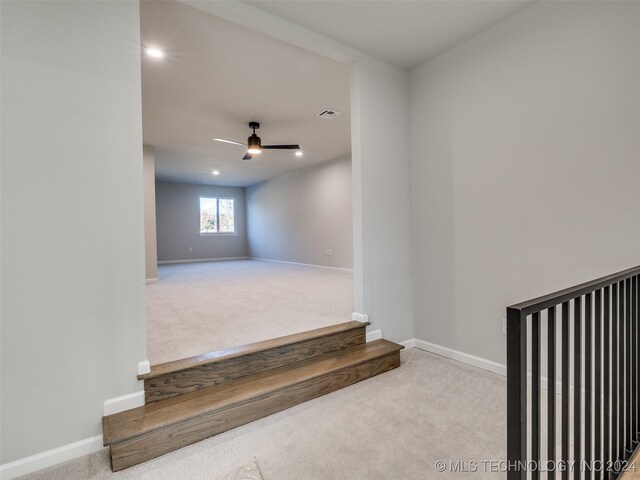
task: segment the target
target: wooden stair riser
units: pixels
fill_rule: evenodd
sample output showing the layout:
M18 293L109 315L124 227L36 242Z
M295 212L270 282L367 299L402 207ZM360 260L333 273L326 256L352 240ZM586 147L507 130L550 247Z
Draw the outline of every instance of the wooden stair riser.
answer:
M203 388L240 378L260 372L293 364L299 362L319 357L366 342L366 327L364 323L362 327L308 340L302 342L280 346L269 350L232 358L214 363L198 366L148 379L144 381L146 403L154 402Z
M389 354L324 375L285 387L260 397L219 410L202 414L174 425L170 425L111 445L112 470L116 471L135 465L185 446L289 408L301 403L345 387L400 366L400 357L399 350Z

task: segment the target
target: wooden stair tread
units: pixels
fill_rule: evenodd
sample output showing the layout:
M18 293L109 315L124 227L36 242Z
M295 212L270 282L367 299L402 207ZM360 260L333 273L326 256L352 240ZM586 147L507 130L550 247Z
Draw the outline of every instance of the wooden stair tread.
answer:
M216 356L207 354L207 361L200 361L202 357L179 362L171 367L180 369L161 374L155 369L155 376L144 379L145 391L145 403L155 402L211 386L217 385L274 369L328 355L366 342L366 323L349 322L333 327L320 329L306 334L286 337L241 348L241 355L235 355L239 351L235 348L231 355ZM212 363L208 362L212 357L216 359Z
M222 433L399 367L401 346L384 340L364 344L364 327L356 330L311 339L293 346L287 345L268 351L267 360L281 359L282 363L269 365L269 361L261 362L264 353L237 357L229 361L256 364L243 376L150 402L144 406L103 418L103 435L105 445L109 445L112 470L116 471L133 466L212 436ZM300 355L292 361L285 353L292 348ZM203 367L216 371L230 362ZM343 334L350 341L335 341ZM332 348L323 348L322 342L329 342ZM160 377L150 382L162 382L166 378ZM182 378L187 370L174 375ZM306 351L298 351L303 344Z
M245 403L291 385L327 375L347 367L362 363L400 351L404 347L385 340L378 340L336 352L327 356L253 375L155 402L140 407L103 418L104 444L109 445L127 440L161 428L179 423L206 413Z
M307 341L312 339L335 334L368 326L369 322L350 321L326 327L255 343L223 349L192 357L164 363L152 366L149 373L137 376L139 380L146 380L185 370L228 360L234 358L266 351L285 346Z

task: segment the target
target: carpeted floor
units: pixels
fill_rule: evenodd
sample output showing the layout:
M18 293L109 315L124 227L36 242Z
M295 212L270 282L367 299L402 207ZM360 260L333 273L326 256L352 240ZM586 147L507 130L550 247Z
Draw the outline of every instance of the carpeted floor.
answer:
M396 480L505 479L506 475L484 467L482 462L504 460L506 451L506 383L503 377L428 353L413 349L402 353L402 364L400 368L198 443L132 468L114 474L110 472L106 450L27 477L31 480L228 480L244 467L255 463L264 480ZM451 462L478 462L476 473L451 472ZM445 472L437 471L437 461L445 461Z
M148 332L148 355L152 365L197 355L218 349L251 343L350 321L353 310L353 275L349 271L255 260L228 261L159 265L159 283L147 285L146 292Z

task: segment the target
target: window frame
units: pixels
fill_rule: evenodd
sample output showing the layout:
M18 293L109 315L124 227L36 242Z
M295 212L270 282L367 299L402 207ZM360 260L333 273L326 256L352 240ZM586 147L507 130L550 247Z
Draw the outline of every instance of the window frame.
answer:
M200 209L201 205L202 199L215 200L216 210L216 227L218 230L214 232L203 231L199 231L200 236L238 236L236 220L235 197L199 195L199 228L201 227L200 220L202 212ZM231 200L233 204L233 221L234 230L231 232L219 232L220 224L220 211L219 204L220 200Z

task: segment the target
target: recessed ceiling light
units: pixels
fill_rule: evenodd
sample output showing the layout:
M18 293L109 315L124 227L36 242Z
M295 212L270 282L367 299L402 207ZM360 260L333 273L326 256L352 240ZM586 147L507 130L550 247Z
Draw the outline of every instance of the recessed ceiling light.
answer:
M165 53L161 50L157 48L149 47L145 48L144 47L143 53L146 55L151 57L160 59L165 57Z
M213 170L212 173L212 175L216 176L220 175L220 171L216 170Z
M303 156L303 152L300 150L299 150L295 152L295 154L297 157L301 157Z

